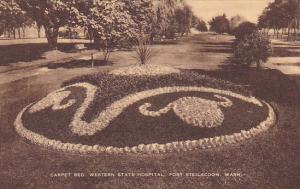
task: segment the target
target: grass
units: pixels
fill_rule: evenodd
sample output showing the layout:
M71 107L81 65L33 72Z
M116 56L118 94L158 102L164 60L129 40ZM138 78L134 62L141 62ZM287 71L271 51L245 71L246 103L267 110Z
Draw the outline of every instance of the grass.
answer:
M289 48L283 47L276 47L276 45L273 49L273 55L271 56L276 57L299 57L300 55L300 48L299 46L293 47L287 47Z
M197 68L196 72L209 75L213 77L234 82L247 88L256 96L269 102L275 107L279 119L277 125L267 133L242 144L228 146L211 150L164 154L155 156L119 155L111 155L91 156L69 155L46 150L27 143L16 134L13 127L13 122L18 112L29 103L40 99L48 93L59 86L66 74L70 75L70 70L57 70L46 76L42 75L17 81L5 86L1 85L1 96L0 123L1 127L0 136L1 147L0 154L0 188L14 188L18 189L29 188L49 188L53 189L68 188L165 188L242 189L298 189L300 185L300 171L299 155L300 132L299 125L300 121L299 94L299 76L287 76L276 70L264 70L260 71L245 69L229 69L221 66L221 70L211 70L220 67L214 65L224 65L223 61L231 54L210 52L204 53L200 52L202 43L210 43L214 40L215 45L229 41L228 36L221 36L217 38L208 34L188 38L186 43L179 42L175 46L167 45L154 47L162 51L161 55L154 58L153 62L164 64L177 65L188 68ZM177 172L220 172L220 177L127 177L116 177L52 178L49 174L59 172L114 172L161 172L166 174ZM243 173L242 177L224 177L224 172L239 172ZM124 61L126 57L113 56L120 61ZM121 89L123 81L117 83ZM111 87L103 82L106 88Z
M2 57L1 61L0 62L0 66L5 66L11 64L9 63L22 62L30 62L36 60L43 59L42 55L49 50L48 45L45 43L31 43L33 44L27 43L29 44L25 44L5 45L0 45L0 57ZM64 52L68 53L69 52L74 52L75 48L75 44L71 43L59 43L58 46L58 50Z

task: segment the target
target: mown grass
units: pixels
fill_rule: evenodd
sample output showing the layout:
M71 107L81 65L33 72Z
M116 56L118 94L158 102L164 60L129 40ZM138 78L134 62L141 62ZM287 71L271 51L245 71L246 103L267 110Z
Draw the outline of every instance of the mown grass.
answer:
M0 118L0 140L1 144L0 157L0 188L6 189L15 188L31 188L35 189L44 188L58 189L65 188L162 188L231 189L298 189L300 185L299 138L300 133L299 126L300 121L299 94L299 85L294 80L299 81L299 76L293 76L293 80L277 71L271 70L256 71L247 69L243 70L231 70L223 69L219 71L212 71L194 70L200 73L230 81L246 87L255 95L271 103L275 108L279 119L277 125L267 133L242 144L228 146L211 150L167 154L151 156L147 155L114 155L88 156L72 155L46 150L24 142L14 131L13 122L18 112L29 103L40 99L49 92L42 90L44 81L37 85L31 85L29 94L21 94L32 81L24 80L11 83L12 87L1 101ZM50 173L60 172L149 172L161 172L165 173L178 172L218 172L223 176L219 177L140 177L136 178L102 177L93 178L89 177L81 178L50 178ZM225 172L243 172L243 177L226 177L221 174ZM200 63L205 57L196 56L195 58ZM122 85L122 80L117 84Z
M16 135L12 125L15 116L21 108L28 104L29 98L13 105L7 104L1 114L8 115L7 120L2 120L1 141L1 163L1 170L7 170L1 171L0 180L2 188L184 188L202 188L207 189L230 188L293 189L297 189L299 185L299 173L300 167L298 159L299 155L299 124L300 120L299 109L292 100L286 97L281 99L280 94L288 93L293 96L293 92L285 89L297 89L288 78L279 73L280 77L273 74L257 74L246 71L237 78L231 73L220 74L219 72L209 74L236 81L241 84L251 84L252 91L275 106L279 118L278 124L267 133L242 144L223 147L215 149L190 152L164 154L160 155L113 155L87 156L73 155L49 151L30 144L26 143ZM86 173L93 172L161 172L166 174L176 172L219 172L222 176L218 177L139 177L135 178L113 177L55 178L49 177L52 172L82 172ZM243 177L223 177L224 172L241 172ZM265 83L274 83L275 90L261 90ZM283 87L282 91L276 90L275 82Z
M0 58L1 56L0 66L6 66L10 64L10 63L23 62L30 62L36 60L43 59L42 54L50 50L46 43L35 43L29 44L31 43L28 44L20 44L4 45L0 45ZM59 43L58 46L58 50L66 53L75 51L75 45L77 44L71 43Z

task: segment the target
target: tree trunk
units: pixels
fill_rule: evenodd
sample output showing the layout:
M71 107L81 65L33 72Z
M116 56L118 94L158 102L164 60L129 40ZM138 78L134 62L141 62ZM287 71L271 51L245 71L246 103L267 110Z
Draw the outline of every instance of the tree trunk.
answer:
M266 35L269 39L269 33L270 29L268 28L267 27Z
M57 49L58 41L58 35L59 27L52 27L54 28L50 27L52 28L46 27L44 26L47 39L48 43L48 46L50 50L55 50Z
M37 29L38 34L38 38L41 38L40 31L41 33L41 26L38 26Z
M288 25L288 34L287 41L289 41L290 37L291 23L291 21Z
M294 39L296 42L297 36L297 20L295 18L294 29Z
M260 67L260 61L258 61L260 60L256 61L256 69L259 70L260 70L261 65Z
M26 36L25 34L26 28L25 26L22 26L22 34L24 39Z
M17 30L19 39L21 39L21 32L19 27Z
M16 38L16 33L15 28L11 29L13 30L13 34L15 40Z

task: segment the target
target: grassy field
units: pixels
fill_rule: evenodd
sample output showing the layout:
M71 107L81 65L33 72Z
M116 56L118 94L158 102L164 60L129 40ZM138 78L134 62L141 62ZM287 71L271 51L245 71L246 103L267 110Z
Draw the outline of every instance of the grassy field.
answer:
M300 121L300 91L296 81L300 81L298 75L288 76L277 70L265 69L260 71L238 68L230 63L232 37L207 34L201 34L184 39L173 44L161 44L153 46L158 55L150 63L169 65L184 69L191 69L195 72L230 81L247 88L256 96L269 102L275 107L278 118L278 124L265 134L238 145L232 145L215 149L187 152L156 155L106 155L92 156L72 155L45 150L26 142L17 135L13 127L13 123L17 114L22 108L30 103L40 99L50 92L60 87L62 83L76 76L94 73L105 70L109 70L117 66L127 65L135 63L131 56L133 52L114 52L112 56L112 66L100 66L94 69L73 66L65 67L63 65L52 68L45 67L49 71L17 80L9 83L0 84L0 141L1 145L0 158L0 188L6 189L13 188L51 188L55 189L62 188L189 188L218 189L222 188L253 189L298 189L300 185L299 137L300 133L299 125ZM145 173L164 173L165 177L105 177L91 177L87 175L94 172L101 173L118 173L122 172ZM204 173L202 172L220 173L219 177L184 177L169 176L170 173ZM52 173L85 173L85 177L53 177ZM224 176L225 173L242 173L237 177Z

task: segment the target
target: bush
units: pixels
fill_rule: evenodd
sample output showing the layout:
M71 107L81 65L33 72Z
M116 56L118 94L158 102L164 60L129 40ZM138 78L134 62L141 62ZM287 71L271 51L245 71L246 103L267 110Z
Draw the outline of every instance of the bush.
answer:
M256 24L249 22L244 22L237 26L233 31L233 35L234 34L237 40L243 39L242 38L246 35L248 35L253 33L257 31L258 31L258 29L256 25Z
M145 64L149 62L153 56L154 55L152 50L150 46L150 41L148 37L140 37L137 39L137 43L136 54L135 59L141 64Z
M259 69L260 67L261 62L266 62L271 54L272 54L272 49L271 44L268 38L258 32L253 32L255 33L245 35L241 40L236 40L236 41L233 48L234 52L234 57L236 61L236 62L250 66L252 63L256 63L257 68Z

